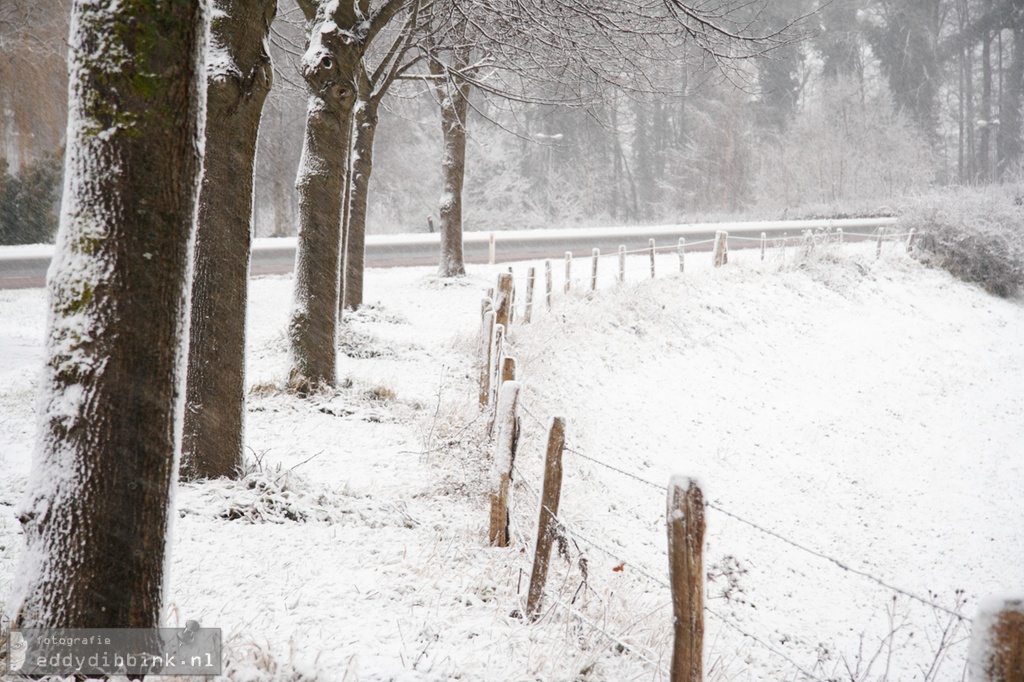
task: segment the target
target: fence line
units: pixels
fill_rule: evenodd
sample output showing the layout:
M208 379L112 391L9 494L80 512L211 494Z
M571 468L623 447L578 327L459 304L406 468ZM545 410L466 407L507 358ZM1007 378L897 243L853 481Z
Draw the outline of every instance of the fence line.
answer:
M779 533L727 510L716 503L707 500L705 506L732 518L761 532L777 539L795 548L831 563L843 570L867 579L886 589L914 600L966 622L973 622L972 619L958 612L919 595L910 590L896 586L863 570L851 566L845 562L808 547ZM565 450L607 469L662 491L664 487L635 474L587 455L567 445Z
M546 524L547 532L556 532L563 543L568 535L579 554L579 566L583 574L583 586L588 583L586 549L596 550L619 563L616 571L628 565L632 572L646 580L650 584L668 590L672 597L668 605L676 607L675 598L677 588L642 565L626 559L617 552L585 535L552 510L543 497L514 463L514 451L508 462L509 477L514 473L516 482L522 484L538 503L542 526ZM862 577L895 594L903 596L964 622L973 623L972 619L954 610L941 605L912 591L897 586L862 569L852 567L846 562L804 545L764 526L725 509L715 502L698 499L696 503L697 510L709 508L803 552L824 560L849 573ZM802 235L775 237L770 240L777 246L781 246L784 259L786 244L790 242L803 243L806 254L823 241L833 241L828 238L834 236L839 244L846 237L857 239L878 239L876 258L880 252L882 241L905 240L906 250L910 251L913 232L902 234L890 234L880 229L871 234L817 231L805 231ZM654 276L654 255L659 252L679 253L681 271L683 266L683 255L686 246L692 247L724 241L730 237L721 231L716 238L687 243L682 240L675 244L657 247L652 239L647 247L628 251L620 246L618 251L601 254L597 249L593 249L592 288L596 287L597 262L602 257L620 258L620 270L626 254L650 254L651 276ZM789 663L805 677L816 682L825 682L822 678L812 673L769 643L745 630L742 626L712 609L697 603L695 613L706 612L727 626ZM559 453L563 449L580 458L664 493L666 488L624 468L618 467L590 456L563 442L559 446ZM617 643L634 656L661 669L661 663L653 661L615 635L589 620L581 612L555 598L551 606L566 610L589 625L606 638ZM547 426L524 404L517 404L512 413L514 422L514 440L519 441L519 419L516 415L521 408L543 431ZM735 240L761 243L761 259L764 260L764 247L768 241L763 235L759 237L734 236ZM566 294L571 288L570 271L572 259L571 253L566 252L566 278L564 288ZM679 653L680 633L677 623L676 630L676 650L673 655L674 660ZM497 350L498 358L491 357L492 361L505 357L505 350ZM704 527L703 512L698 510L700 529ZM489 311L486 298L483 310L494 316L494 311ZM703 571L697 571L702 582L707 579ZM670 515L669 525L671 536L673 519L678 518ZM508 273L502 275L511 282L511 267ZM546 271L550 273L550 260L545 263ZM677 580L673 572L672 583ZM684 584L691 584L687 577ZM539 589L543 591L543 579ZM505 329L501 326L496 332ZM504 514L500 514L504 518L509 518ZM701 495L698 487L697 496ZM672 550L670 537L670 554ZM673 679L676 673L673 668Z

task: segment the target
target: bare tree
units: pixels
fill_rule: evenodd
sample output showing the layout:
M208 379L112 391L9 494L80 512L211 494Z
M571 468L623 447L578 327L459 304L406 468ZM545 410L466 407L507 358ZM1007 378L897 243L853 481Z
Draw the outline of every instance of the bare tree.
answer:
M186 409L184 423L181 475L185 480L237 476L242 468L245 406L245 331L249 263L252 232L254 163L262 108L273 79L267 42L277 0L215 0L207 63L207 102L205 158L195 242Z
M350 188L346 209L345 236L346 252L345 256L344 307L355 310L362 304L365 261L366 220L370 178L373 170L374 141L378 124L381 102L397 79L414 67L424 56L411 53L423 31L420 11L426 0L416 0L410 7L408 14L400 29L390 36L386 48L371 71L366 67L367 56L360 68L357 83L357 99L354 111Z
M309 39L302 66L309 95L303 155L297 180L299 196L299 230L293 310L288 329L292 359L290 385L301 392L317 385L334 385L336 378L336 338L339 308L342 209L351 140L352 122L362 58L369 44L405 5L407 0L386 0L374 8L369 0L358 0L315 3L311 0L299 0L309 22Z
M47 358L42 384L39 442L21 518L27 543L7 610L23 627L156 627L161 612L170 489L175 477L183 387L180 372L188 330L189 265L200 165L205 2L197 0L157 3L100 3L76 0L69 44L70 88L66 196L54 262L50 271Z

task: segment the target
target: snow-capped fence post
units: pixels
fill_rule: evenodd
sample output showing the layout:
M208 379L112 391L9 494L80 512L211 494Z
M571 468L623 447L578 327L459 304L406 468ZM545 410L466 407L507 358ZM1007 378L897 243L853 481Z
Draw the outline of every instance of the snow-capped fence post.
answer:
M479 351L479 402L482 407L490 404L491 390L491 382L495 334L495 311L488 309L483 314L482 328Z
M880 257L882 249L882 243L885 229L883 227L879 227L877 231L876 254L876 259Z
M678 243L678 247L679 269L680 273L685 273L685 245L686 241L684 237L680 237Z
M551 548L557 532L557 516L560 499L562 476L562 459L565 429L564 418L554 417L550 429L545 461L545 470L534 557L528 596L526 612L531 621L536 620L540 615L550 560Z
M496 450L492 465L492 484L489 537L492 546L507 547L509 543L509 524L508 505L512 471L519 435L518 403L521 385L518 381L509 381L502 385L498 399L496 419L497 429Z
M505 330L504 326L496 323L494 327L494 347L491 354L491 360L489 370L490 374L491 396L491 400L496 400L500 380L500 376L504 354L504 338Z
M654 279L655 277L655 265L656 247L654 238L650 238L648 243L650 258L650 270L651 278Z
M592 266L591 287L591 291L595 291L597 287L598 264L600 255L600 250L597 248L592 248Z
M545 260L545 265L546 305L548 310L550 310L552 306L553 280L551 260Z
M496 324L501 325L507 329L511 320L512 295L513 279L511 273L499 273L497 283L497 297L495 301L496 320Z
M618 280L620 284L625 282L626 246L621 244L618 249Z
M837 231L837 240L839 244L843 244L844 242L844 232L842 228L838 228Z
M674 641L670 672L671 682L703 682L703 642L704 630L703 611L704 579L703 556L705 525L705 511L703 494L698 481L684 476L673 476L669 481L667 501L668 552L673 611Z
M565 272L564 293L569 293L571 286L571 275L572 255L571 251L566 251L565 256Z
M496 263L496 238L494 232L489 232L488 249L488 263L492 265Z
M523 320L524 324L531 322L532 316L535 276L535 267L528 267L525 306Z
M906 246L906 252L909 253L912 251L915 244L916 238L916 228L911 228L907 239Z
M728 263L728 233L725 231L717 231L715 235L714 248L714 256L713 261L714 267L720 267Z
M762 232L760 236L760 260L764 262L765 258L767 241L767 236L765 232Z
M1024 596L990 597L981 601L974 619L970 642L968 679L972 682L1024 682Z

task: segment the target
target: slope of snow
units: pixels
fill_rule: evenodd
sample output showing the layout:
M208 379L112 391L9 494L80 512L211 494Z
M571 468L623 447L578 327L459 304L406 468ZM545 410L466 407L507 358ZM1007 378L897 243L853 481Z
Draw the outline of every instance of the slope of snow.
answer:
M666 580L665 485L674 473L699 478L711 503L707 530L708 608L706 627L707 671L713 681L842 677L857 680L961 680L970 625L744 523L740 518L948 609L971 616L978 600L992 593L1022 592L1024 536L1019 504L1024 450L1024 308L920 267L891 245L877 262L871 246L846 246L800 261L794 248L759 263L756 252L732 252L727 268L710 269L710 254L691 254L681 276L674 256L658 256L658 279L650 281L646 256L630 257L627 285L613 283L614 257L601 260L599 292L589 293L590 260L576 263L573 290L562 294L561 263L555 263L555 308L546 311L539 279L532 324L521 324L526 264L516 264L518 318L508 338L522 388L522 433L512 505L512 548L487 547L488 481L493 446L478 408L475 363L481 297L504 266L470 266L466 279L445 283L425 268L368 271L366 288L371 305L349 317L340 342L342 389L302 401L279 391L288 371L285 331L292 277L257 278L251 287L248 441L253 468L244 481L187 485L178 494L167 619L171 625L193 619L226 632L232 679L465 680L667 679L672 627ZM12 505L20 500L30 462L45 310L40 290L0 292L0 596L8 595L20 542ZM555 414L568 419L561 517L568 527L554 555L545 612L534 625L521 620L530 575L546 427Z

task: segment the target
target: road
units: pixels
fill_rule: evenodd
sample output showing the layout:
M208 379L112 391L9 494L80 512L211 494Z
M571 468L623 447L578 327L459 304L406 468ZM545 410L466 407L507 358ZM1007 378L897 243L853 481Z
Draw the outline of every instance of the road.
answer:
M566 251L588 256L594 247L604 253L615 252L621 244L629 250L647 248L649 239L654 238L658 247L675 248L680 238L686 238L688 250L710 250L710 243L694 244L713 239L717 230L726 230L730 237L730 249L758 245L754 242L734 238L757 238L763 232L771 238L800 235L804 230L832 227L851 234L872 232L880 227L889 228L896 223L894 218L713 223L679 225L488 232L471 232L464 235L464 258L467 263L487 263L489 259L489 244L491 233L495 239L495 262L503 262L547 258L563 258ZM366 247L366 267L387 267L433 265L438 262L439 238L438 234L408 234L404 235L368 235ZM54 248L50 245L0 247L0 289L42 287ZM296 238L254 239L251 275L284 274L294 269Z

